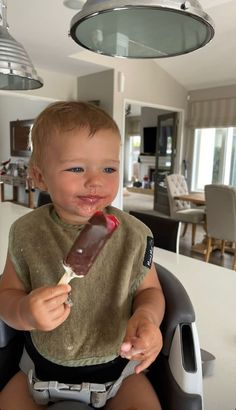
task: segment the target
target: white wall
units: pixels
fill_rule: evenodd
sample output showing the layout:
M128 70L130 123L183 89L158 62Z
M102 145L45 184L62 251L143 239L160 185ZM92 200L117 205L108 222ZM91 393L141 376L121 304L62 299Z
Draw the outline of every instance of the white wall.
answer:
M113 113L113 98L114 70L111 69L101 72L84 76L78 78L78 98L82 100L90 101L95 100L99 100L101 108L105 109L112 117Z
M236 84L229 86L219 87L204 89L197 90L189 92L189 99L192 101L198 101L216 99L221 98L225 98L236 97Z
M44 84L42 88L35 90L30 90L23 93L29 96L29 95L33 95L39 97L48 98L56 100L68 100L77 98L77 76L71 76L51 71L42 70L37 68L37 72L39 76L43 78Z

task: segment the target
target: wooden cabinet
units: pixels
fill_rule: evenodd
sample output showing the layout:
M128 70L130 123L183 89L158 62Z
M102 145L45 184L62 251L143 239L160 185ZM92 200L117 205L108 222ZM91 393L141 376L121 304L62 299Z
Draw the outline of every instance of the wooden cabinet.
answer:
M0 177L1 193L1 199L0 197L1 202L5 201L5 192L4 188L5 184L13 186L12 187L12 201L16 203L20 203L19 200L19 189L22 187L28 195L28 199L27 203L29 208L34 208L34 189L31 189L28 184L28 181L26 177L13 176L9 175L1 175Z

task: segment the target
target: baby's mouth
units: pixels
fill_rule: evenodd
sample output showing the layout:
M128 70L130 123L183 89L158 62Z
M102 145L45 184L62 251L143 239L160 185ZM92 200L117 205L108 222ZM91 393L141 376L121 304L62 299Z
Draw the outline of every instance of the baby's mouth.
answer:
M87 196L80 196L78 197L81 201L86 203L89 204L94 204L98 202L103 199L103 197L96 195L89 195Z

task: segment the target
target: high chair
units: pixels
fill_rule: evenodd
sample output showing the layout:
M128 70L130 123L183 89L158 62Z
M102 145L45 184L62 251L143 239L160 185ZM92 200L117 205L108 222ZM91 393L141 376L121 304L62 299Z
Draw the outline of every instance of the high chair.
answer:
M148 370L147 374L157 393L162 406L162 410L204 410L202 387L202 367L201 354L195 320L195 315L193 307L188 295L185 289L178 279L170 272L160 265L156 264L158 275L162 286L166 301L166 309L164 319L161 326L163 335L163 347L161 352L158 357ZM23 332L14 330L1 321L0 322L0 391L8 381L18 370L18 365L22 352L24 341L23 336ZM86 410L96 408L88 404L75 401L65 401L62 397L61 400L47 407L51 410Z

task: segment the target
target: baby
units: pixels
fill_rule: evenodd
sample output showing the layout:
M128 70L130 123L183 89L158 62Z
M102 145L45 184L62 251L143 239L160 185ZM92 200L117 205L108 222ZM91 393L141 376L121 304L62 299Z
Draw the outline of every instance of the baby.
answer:
M37 404L31 396L27 383L27 375L30 369L34 370L37 378L43 381L56 380L61 383L76 384L85 382L104 383L116 381L127 364L137 360L135 370L124 379L116 394L108 398L103 408L107 410L127 410L133 408L137 410L160 410L161 406L154 390L144 372L156 358L162 348L162 336L159 328L164 314L165 304L162 290L152 260L153 239L150 230L137 219L111 205L117 195L119 184L119 157L121 141L119 130L113 119L103 110L87 103L73 101L52 103L35 120L32 132L32 156L30 162L30 172L38 188L49 193L52 201L20 218L12 225L9 236L8 256L0 284L0 317L11 326L25 331L25 349L20 365L20 370L8 383L0 394L0 410L32 410L45 409L45 405ZM63 260L86 223L98 211L113 215L119 220L119 225L96 259L89 272L83 279L73 279L70 285L58 283L63 274ZM67 303L68 293L73 302L73 306Z

